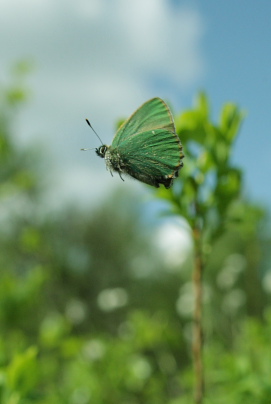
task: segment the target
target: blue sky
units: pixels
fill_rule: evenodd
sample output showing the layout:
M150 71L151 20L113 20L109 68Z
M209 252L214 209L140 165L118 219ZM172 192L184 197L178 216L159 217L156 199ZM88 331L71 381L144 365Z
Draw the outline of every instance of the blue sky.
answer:
M247 188L249 194L252 198L270 206L271 202L271 189L270 185L271 131L270 97L271 89L271 50L270 46L271 30L271 2L267 1L256 2L252 0L219 2L213 0L205 2L199 1L195 3L204 19L207 27L203 42L203 51L208 64L207 73L202 83L210 96L216 116L221 105L227 100L231 100L239 104L247 113L240 136L237 142L234 155L234 159L237 164L244 168Z
M49 0L2 0L0 7L0 46L1 50L0 81L7 80L9 70L13 63L23 58L32 59L37 67L27 81L33 95L17 123L16 135L20 144L38 142L50 155L50 170L56 199L84 199L92 202L105 197L108 191L120 186L140 190L142 185L128 180L121 184L118 175L113 178L105 171L104 162L93 153L80 153L80 147L97 147L99 143L84 122L85 116L89 118L105 143L111 144L116 120L129 115L142 103L155 95L170 101L175 112L191 107L197 91L204 89L210 98L213 109L213 116L216 120L223 102L232 101L248 112L234 151L234 162L245 170L246 192L251 198L267 206L271 204L270 170L271 148L270 131L271 55L270 49L271 27L271 2L250 0L206 1L148 0Z

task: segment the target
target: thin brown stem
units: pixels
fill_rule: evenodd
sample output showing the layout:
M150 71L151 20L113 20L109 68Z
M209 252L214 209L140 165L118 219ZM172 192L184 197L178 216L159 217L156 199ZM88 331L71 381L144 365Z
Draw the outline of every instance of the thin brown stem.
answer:
M203 294L203 287L202 283L203 279L203 264L201 250L201 235L199 229L194 229L195 251L195 265L193 277L195 292L195 303L194 318L193 341L193 355L195 374L195 404L202 404L204 399L204 377L203 354L203 335L202 316Z

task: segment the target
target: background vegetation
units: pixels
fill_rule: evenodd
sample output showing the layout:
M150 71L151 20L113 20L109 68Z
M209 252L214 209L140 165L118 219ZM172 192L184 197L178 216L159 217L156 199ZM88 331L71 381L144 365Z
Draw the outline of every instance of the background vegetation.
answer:
M191 228L190 237L200 234L200 243L178 270L162 259L153 240L154 228L144 220L142 205L135 197L118 191L100 207L89 211L73 206L64 206L60 214L44 208L44 196L46 192L43 157L35 148L18 149L15 138L14 117L25 100L25 92L16 79L8 88L0 87L0 204L0 402L4 404L56 403L85 404L146 404L190 404L193 400L194 373L191 347L194 304L193 279L195 251L200 254L204 269L203 288L204 313L203 318L206 403L248 403L269 404L271 393L271 352L270 348L271 320L270 230L266 208L246 198L242 188L242 171L231 164L231 155L243 116L235 105L225 104L217 124L213 124L206 95L200 94L195 108L176 116L176 125L185 149L185 166L172 191L158 190L155 197L167 200L166 214L183 215Z

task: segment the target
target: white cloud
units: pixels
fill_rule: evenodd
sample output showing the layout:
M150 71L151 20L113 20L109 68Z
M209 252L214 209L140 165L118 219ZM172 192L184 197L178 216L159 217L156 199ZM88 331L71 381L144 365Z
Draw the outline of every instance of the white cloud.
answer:
M76 10L75 10L81 18L85 18L89 20L89 19L96 20L101 17L104 12L106 6L105 1L97 0L90 0L92 1L86 0L77 0L77 2L73 4L76 5Z
M97 138L91 137L83 119L87 116L106 143L110 144L116 119L129 115L145 100L156 95L175 101L180 93L197 83L204 71L204 63L200 48L200 43L203 32L203 21L198 12L193 8L172 7L168 0L79 0L75 2L71 0L44 0L40 1L32 0L4 0L1 5L0 22L0 42L2 65L0 72L0 78L11 64L20 58L29 57L37 63L37 69L30 79L31 89L34 94L32 102L22 117L21 128L22 138L28 141L40 137L53 151L63 172L66 164L79 165L88 161L77 153L80 147L97 146ZM157 84L162 82L167 84L158 89ZM93 154L93 165L97 158Z
M188 225L185 221L175 217L171 220L167 220L158 230L156 234L156 242L158 249L158 251L162 252L162 256L164 260L166 265L172 270L176 271L180 271L181 267L187 259L192 249L193 244L190 232Z

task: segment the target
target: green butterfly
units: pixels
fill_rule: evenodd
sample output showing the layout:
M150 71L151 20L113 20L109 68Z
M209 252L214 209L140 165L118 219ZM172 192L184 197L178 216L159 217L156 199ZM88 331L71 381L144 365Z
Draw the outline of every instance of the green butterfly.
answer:
M178 175L179 171L183 165L182 160L184 156L182 149L182 145L176 131L172 115L169 108L163 100L159 98L154 98L146 102L133 113L119 128L114 138L111 146L103 145L96 149L96 154L105 160L107 169L112 173L112 171L117 171L123 181L122 174L126 174L142 182L158 188L162 183L166 188L170 188L174 180Z

